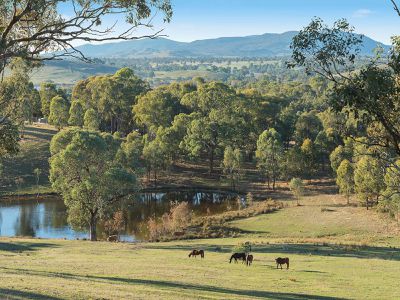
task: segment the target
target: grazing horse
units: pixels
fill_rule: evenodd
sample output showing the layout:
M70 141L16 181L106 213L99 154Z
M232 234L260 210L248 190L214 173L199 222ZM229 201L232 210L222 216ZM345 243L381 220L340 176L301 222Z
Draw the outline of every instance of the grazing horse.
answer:
M249 254L248 253L246 260L246 265L249 266L250 266L253 261L253 255Z
M118 235L110 235L107 239L107 241L112 242L118 242L119 238L118 239Z
M282 265L285 264L287 265L287 269L289 269L289 258L285 257L287 258L283 258L279 257L275 259L277 266L277 270L278 268L278 266L279 264L282 270Z
M235 261L235 263L237 263L237 259L242 259L242 262L245 262L246 260L246 254L244 253L236 253L232 254L232 255L229 262L231 263L232 259L236 260Z
M200 255L202 259L203 257L204 259L204 250L197 250L195 249L191 251L189 255L190 258L192 256L197 257L197 255Z

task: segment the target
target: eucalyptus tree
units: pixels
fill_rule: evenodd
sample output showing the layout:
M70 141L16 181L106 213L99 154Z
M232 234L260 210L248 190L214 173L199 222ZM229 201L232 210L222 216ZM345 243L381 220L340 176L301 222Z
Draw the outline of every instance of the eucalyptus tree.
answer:
M240 150L238 149L233 149L233 148L229 146L225 148L224 152L223 163L222 161L223 170L227 177L229 178L231 185L231 186L234 190L236 186L236 183L238 183L240 178L242 174L243 162L243 156Z
M355 191L360 201L366 205L367 211L373 203L377 203L379 198L381 194L384 189L384 168L379 160L369 155L365 155L360 159L356 162L354 173Z
M69 111L69 115L68 124L72 126L77 126L82 127L84 123L84 118L85 112L83 107L80 101L79 100L76 100L72 101Z
M4 70L10 60L17 57L32 61L50 60L62 57L76 57L84 60L88 60L83 53L75 47L75 42L98 42L114 40L130 40L145 37L157 37L161 32L147 30L140 36L135 35L138 30L151 29L153 17L160 11L164 22L169 22L172 16L172 7L169 0L74 0L70 1L58 0L3 0L1 4L0 12L1 16L0 31L0 73ZM105 20L117 22L124 19L126 24L121 32L116 30L116 24L108 26ZM66 7L70 9L67 15L59 7Z
M48 117L49 124L53 125L59 130L68 125L69 113L69 102L64 98L60 96L55 96L51 101L49 119Z
M58 88L56 84L51 82L42 82L40 85L39 91L41 102L41 111L44 117L48 118L50 113L50 109L51 101L53 98L57 96L66 97L66 96L62 89Z
M198 90L187 94L182 98L181 103L193 113L190 114L192 121L188 125L187 132L180 146L187 151L191 156L197 158L203 155L207 155L209 162L209 172L213 172L215 156L217 151L222 150L226 146L232 144L239 129L241 113L238 109L238 96L232 88L222 83L216 82L209 82L211 83L198 84Z
M257 143L256 157L257 161L257 166L262 173L266 176L267 180L268 188L270 187L270 182L272 182L272 187L275 191L275 184L277 179L278 179L283 152L283 147L279 133L273 128L264 131L259 137Z
M95 130L93 131L99 130L101 121L99 115L97 111L96 111L92 108L91 108L87 110L84 115L84 128L88 129L89 130Z
M336 184L337 184L339 188L339 192L345 196L347 200L347 204L349 204L350 197L354 192L355 187L354 178L354 168L351 163L351 162L346 159L344 159L340 164L337 170Z
M179 97L175 96L168 88L169 87L162 86L146 93L139 97L136 105L133 106L133 111L135 120L138 125L146 128L147 131L155 133L160 126L165 127L169 127L174 119L175 115L179 114L182 110Z
M118 162L117 155L121 143L108 134L74 128L62 131L53 137L50 147L51 154L50 163L50 180L55 191L61 194L68 209L68 221L76 229L89 229L91 241L97 240L96 226L98 221L106 219L121 207L123 201L130 193L135 192L137 184L135 174L127 170Z
M316 18L293 38L291 46L293 51L291 60L288 65L292 67L299 66L304 68L308 72L321 75L332 83L332 92L329 98L331 107L337 111L346 111L352 113L356 119L363 124L368 138L366 142L368 146L379 147L389 156L384 157L386 163L393 165L400 153L400 102L400 87L398 79L400 75L400 37L393 37L391 50L387 54L386 62L382 59L382 48L377 47L376 56L370 59L367 64L359 67L355 64L359 58L363 42L363 37L354 33L354 29L346 20L342 19L335 22L332 27L327 26L321 19Z

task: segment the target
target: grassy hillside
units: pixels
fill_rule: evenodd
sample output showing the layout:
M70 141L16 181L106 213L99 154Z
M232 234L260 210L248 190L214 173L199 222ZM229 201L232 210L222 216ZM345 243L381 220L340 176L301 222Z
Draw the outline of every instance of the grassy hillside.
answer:
M295 206L289 200L288 207L275 213L238 221L231 224L249 232L245 235L236 238L134 244L78 241L20 239L0 238L1 277L0 286L0 297L12 299L247 299L399 299L398 279L400 275L400 253L396 247L400 247L400 240L391 223L384 222L372 211L367 212L364 208L344 207L342 199L336 196L314 195L302 201L303 206ZM229 264L228 260L233 246L243 241L251 241L253 245L254 264L250 267L240 264ZM275 270L274 259L279 256L290 258L290 270ZM205 259L188 258L188 252L195 247L205 249ZM345 224L345 231L337 224Z
M112 74L116 72L117 68L101 64L80 62L76 61L76 62L65 60L63 61L54 61L46 62L44 66L38 69L34 69L31 75L31 80L35 85L39 85L41 82L52 81L60 85L65 85L70 86L74 84L81 79L85 79L90 76L105 74Z
M33 194L39 192L44 193L52 191L50 185L48 178L49 172L49 165L48 160L50 156L49 146L52 136L58 132L53 126L42 124L36 124L32 126L26 126L20 144L20 150L19 154L13 157L5 158L3 161L3 173L0 180L1 189L0 194ZM41 169L41 174L39 178L39 189L36 185L36 178L33 171L37 168Z

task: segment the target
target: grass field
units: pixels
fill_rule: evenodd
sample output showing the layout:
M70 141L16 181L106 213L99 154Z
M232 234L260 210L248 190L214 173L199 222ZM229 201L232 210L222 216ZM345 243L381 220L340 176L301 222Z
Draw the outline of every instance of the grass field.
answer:
M295 206L290 200L287 207L275 213L237 221L230 224L248 232L238 238L179 241L164 243L140 243L136 244L99 242L5 238L0 239L0 298L17 299L400 299L398 280L400 273L400 239L395 224L383 219L373 211L366 212L365 208L343 206L344 200L336 196L319 194L302 199L303 206ZM229 264L228 260L233 246L243 241L251 241L253 245L254 264L248 268L242 264ZM277 256L290 257L290 270L276 270L274 260ZM188 252L195 247L205 249L205 258L188 258ZM338 211L326 211L334 208Z

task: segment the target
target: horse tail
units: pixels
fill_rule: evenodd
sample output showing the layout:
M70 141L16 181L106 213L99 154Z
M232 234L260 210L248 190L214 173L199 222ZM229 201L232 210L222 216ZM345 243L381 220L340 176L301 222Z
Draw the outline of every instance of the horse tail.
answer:
M201 254L201 258L204 258L204 251L202 251Z
M289 269L289 258L287 258L287 269Z
M231 262L234 257L234 255L232 255L229 262L230 264Z

